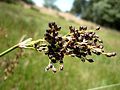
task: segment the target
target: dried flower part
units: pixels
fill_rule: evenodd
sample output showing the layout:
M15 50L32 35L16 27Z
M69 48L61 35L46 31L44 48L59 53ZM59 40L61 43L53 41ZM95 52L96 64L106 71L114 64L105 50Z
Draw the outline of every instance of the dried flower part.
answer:
M80 26L79 29L77 29L74 27L70 26L69 29L70 30L69 34L68 34L64 36L63 37L59 35L59 31L61 30L61 26L60 28L55 22L51 22L48 24L49 28L50 29L47 29L45 34L45 38L44 38L48 43L48 44L44 46L47 47L45 54L48 55L48 56L50 60L50 64L46 67L46 71L50 69L54 72L56 72L56 68L54 66L55 63L60 62L60 70L63 70L63 61L64 55L68 55L72 57L76 57L80 58L82 62L83 62L87 61L91 63L95 61L92 59L88 59L87 57L92 55L93 54L99 55L103 54L107 56L107 57L111 57L116 55L116 53L105 53L104 48L103 41L98 37L100 36L96 35L96 31L100 30L100 29L99 25L95 30L87 30L87 26ZM41 49L40 51L42 51Z

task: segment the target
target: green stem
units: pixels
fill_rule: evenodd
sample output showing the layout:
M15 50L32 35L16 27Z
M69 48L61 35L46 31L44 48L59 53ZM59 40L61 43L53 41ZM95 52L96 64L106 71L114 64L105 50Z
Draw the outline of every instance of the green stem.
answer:
M1 57L15 49L19 47L21 48L25 48L34 49L33 46L34 44L40 42L44 42L45 40L44 39L40 39L33 41L32 42L30 37L29 39L25 40L24 41L17 44L6 50L1 53L0 52L0 57ZM20 44L24 44L23 45L25 44L26 47L20 47Z
M1 53L0 52L0 57L1 57L15 49L18 48L18 44L15 45L10 48L6 50Z

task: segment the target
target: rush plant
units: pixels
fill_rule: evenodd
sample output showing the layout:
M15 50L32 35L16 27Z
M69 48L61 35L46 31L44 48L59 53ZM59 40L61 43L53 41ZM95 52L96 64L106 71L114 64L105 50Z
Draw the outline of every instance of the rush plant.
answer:
M24 49L31 49L35 50L39 52L44 52L49 58L49 63L47 67L46 66L45 71L47 71L51 69L54 73L57 71L55 67L54 66L55 63L59 63L60 65L60 66L59 70L63 70L64 66L63 65L64 62L63 61L65 55L66 55L79 58L82 62L88 61L88 62L92 63L95 61L91 58L88 58L89 55L89 57L92 56L94 54L99 55L97 56L101 55L101 54L106 56L109 57L115 56L117 54L114 52L110 53L106 53L104 50L104 47L103 42L96 33L96 32L100 30L100 27L98 27L94 30L88 30L86 26L80 26L79 29L74 28L76 27L69 26L69 33L64 36L59 35L59 32L61 29L60 25L59 27L55 22L51 22L48 24L49 28L46 31L43 39L33 40L31 39L33 38L29 38L21 42L20 42L12 47L1 53L0 52L0 57L2 57L4 55L17 48ZM5 69L5 73L6 77L13 71L13 69L16 65L18 63L17 59L21 56L22 50L16 56L15 61L12 62L11 65L8 65L8 68Z

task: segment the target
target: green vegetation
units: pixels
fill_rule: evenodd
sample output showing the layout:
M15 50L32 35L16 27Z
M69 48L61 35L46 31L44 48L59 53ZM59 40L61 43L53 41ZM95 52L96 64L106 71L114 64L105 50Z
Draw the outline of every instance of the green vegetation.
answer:
M15 3L13 4L18 3L21 1L25 2L25 3L33 5L35 3L31 0L0 0L0 1L10 3Z
M99 32L99 34L104 41L104 46L105 44L106 51L113 51L117 52L117 56L112 58L107 58L104 56L99 56L99 58L95 56L94 57L96 61L95 62L91 64L87 62L83 63L78 58L74 58L66 56L64 60L64 71L60 72L59 72L55 74L51 72L45 72L44 69L48 63L48 57L43 54L44 53L39 53L31 50L27 50L25 51L23 56L19 59L19 63L15 70L15 72L5 81L2 80L3 72L4 71L2 67L0 67L0 90L9 90L13 89L28 90L85 90L91 88L108 85L118 83L120 83L120 67L119 69L120 63L119 59L120 57L120 33L107 28L102 28L103 31ZM61 34L65 35L68 31L68 26L72 25L77 27L81 26L73 22L65 21L65 19L57 17L47 15L37 11L30 9L26 9L18 5L0 3L0 52L1 52L12 46L16 44L22 36L26 34L28 36L26 37L31 37L34 39L43 38L48 22L53 21L54 21L59 24L58 25L62 26ZM1 58L0 59L0 66L2 66L1 62L7 61L6 62L12 61L14 57L17 50ZM120 86L115 86L117 87L113 87L103 90L119 90ZM94 24L90 23L92 24L85 23L84 25L90 26L94 26Z
M72 12L74 13L81 14L82 18L87 19L85 20L89 20L97 23L103 25L116 28L119 29L120 19L120 10L119 5L120 7L120 1L118 0L113 0L115 1L111 0L75 0L73 5Z

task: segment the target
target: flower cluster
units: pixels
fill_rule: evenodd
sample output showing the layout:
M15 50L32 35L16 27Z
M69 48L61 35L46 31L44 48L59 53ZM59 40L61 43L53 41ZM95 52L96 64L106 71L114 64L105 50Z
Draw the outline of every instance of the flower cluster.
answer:
M60 30L62 28L55 24L57 23L53 22L51 22L53 23L49 23L49 29L47 29L45 35L45 39L48 43L47 48L48 46L48 50L45 52L46 56L47 54L50 60L50 63L49 64L46 68L46 70L50 70L48 69L52 68L52 71L55 72L56 72L56 68L54 67L53 63L59 62L60 64L60 70L63 70L63 63L64 53L65 53L63 49L64 47L63 48L64 43L64 39L59 35L58 34L58 33Z
M45 70L48 71L46 70L52 69L53 72L56 72L56 69L53 64L59 62L60 64L60 70L63 70L63 61L64 55L68 55L73 57L77 57L81 59L82 63L83 62L87 61L91 63L95 61L94 60L90 58L87 58L87 57L92 55L93 54L99 55L103 54L107 56L107 57L111 57L116 55L116 53L115 52L111 53L105 53L104 50L103 41L98 37L100 36L96 35L96 31L99 31L100 29L100 27L98 27L94 30L87 30L87 26L80 26L79 29L77 29L74 27L70 26L69 29L70 32L66 35L65 36L61 36L58 34L61 29L55 22L48 23L49 29L46 30L45 37L45 41L47 41L47 44L41 45L37 43L36 45L35 43L35 47L37 51L45 51L45 54L49 57L50 61L48 65Z

